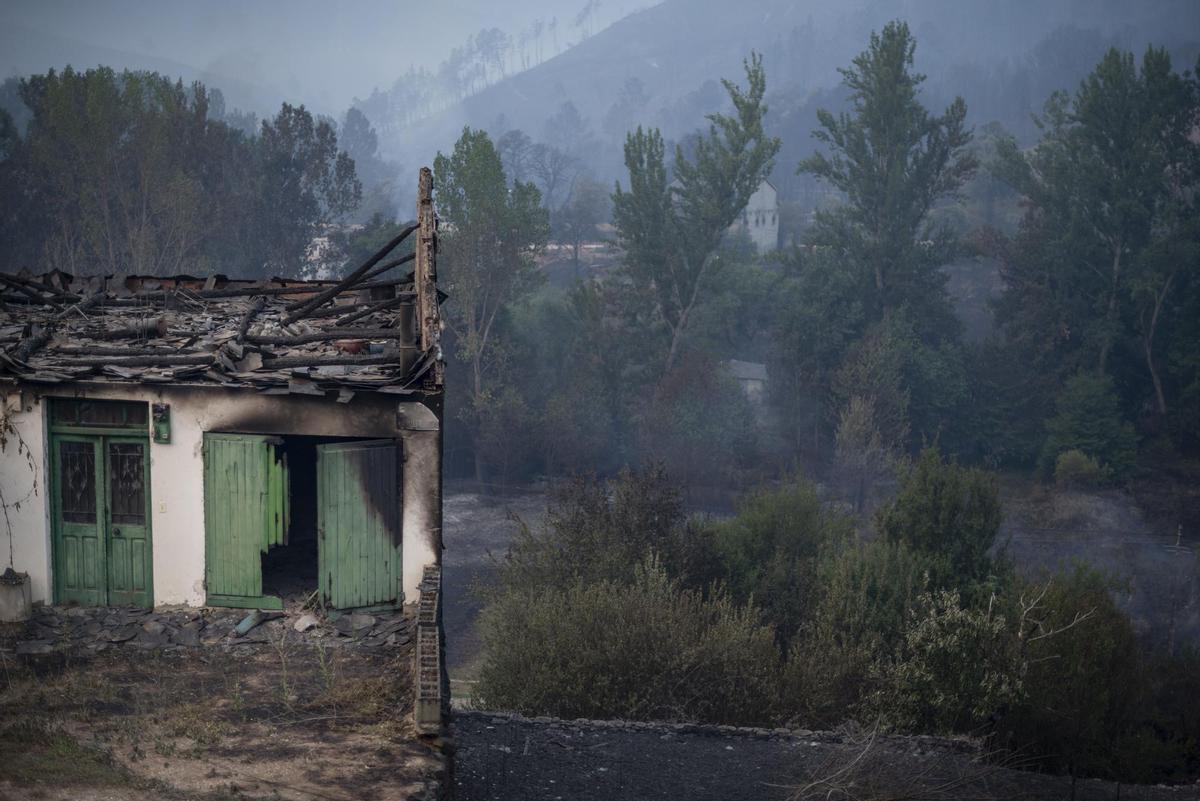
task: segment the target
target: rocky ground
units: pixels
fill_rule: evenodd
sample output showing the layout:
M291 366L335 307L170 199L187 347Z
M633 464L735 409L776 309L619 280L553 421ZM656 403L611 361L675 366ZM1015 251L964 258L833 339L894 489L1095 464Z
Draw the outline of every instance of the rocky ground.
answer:
M324 614L303 612L289 615L282 612L186 607L161 607L155 610L122 608L49 607L39 606L14 641L16 655L42 655L64 650L98 653L123 646L136 649L173 651L203 646L245 650L250 646L283 640L290 645L319 642L326 647L352 647L366 649L407 645L411 641L410 622L400 610L371 613L342 614L335 612Z
M915 801L1018 799L1026 801L1121 801L1182 801L1200 798L1199 787L1130 787L1095 781L1080 781L1072 797L1070 779L1026 772L1003 766L971 742L921 737L879 737L863 731L819 732L597 721L565 721L474 712L456 713L455 801L647 801L651 799L688 799L692 801L862 801L908 799Z
M446 767L445 755L417 737L411 725L413 659L410 620L399 612L343 615L252 613L245 610L191 609L140 610L40 608L27 624L0 627L0 800L33 798L61 801L84 799L304 800L379 801L437 797Z

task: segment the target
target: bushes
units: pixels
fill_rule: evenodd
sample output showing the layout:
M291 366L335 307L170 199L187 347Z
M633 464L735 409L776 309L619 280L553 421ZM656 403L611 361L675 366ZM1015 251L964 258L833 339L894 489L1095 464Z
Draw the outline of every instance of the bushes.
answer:
M965 589L972 583L985 580L995 567L989 554L999 530L1002 512L995 477L983 471L943 462L937 450L931 448L923 451L912 471L904 481L898 497L877 516L877 530L886 539L905 542L915 549L945 559L949 572L937 580Z
M1136 455L1136 435L1132 426L1123 420L1118 397L1109 376L1081 370L1069 379L1056 399L1056 414L1045 423L1047 434L1038 463L1043 475L1049 475L1061 453L1078 450L1098 463L1106 480L1118 480L1124 477L1133 465Z
M1012 744L1029 749L1043 760L1046 768L1067 770L1073 775L1099 775L1117 778L1130 774L1129 766L1121 764L1122 757L1130 748L1144 685L1135 636L1129 618L1118 609L1110 594L1110 582L1097 572L1081 566L1053 578L1042 591L1027 590L1023 618L1027 623L1020 632L1022 650L1029 667L1025 682L1027 697L1002 722ZM1040 596L1036 605L1030 599Z
M1054 471L1055 482L1060 489L1087 489L1097 486L1103 482L1104 471L1096 460L1088 456L1078 449L1072 449L1059 454L1056 460Z
M767 724L775 718L775 697L780 660L772 629L761 624L756 609L736 604L720 591L705 599L699 592L681 588L657 562L649 561L635 569L630 583L607 580L538 592L535 588L507 590L484 612L482 622L485 655L476 697L482 707L567 717L688 720L724 724Z
M630 569L653 551L673 561L681 558L677 541L681 537L682 503L678 488L670 482L662 466L652 466L640 471L624 470L612 484L593 479L576 478L558 485L552 493L543 530L535 531L523 527L501 565L500 581L503 589L563 589L580 581L628 581Z
M985 609L965 607L955 590L923 595L898 652L877 666L880 687L870 699L870 708L896 728L911 732L949 734L974 730L997 712L1022 698L1025 667L1012 630L1006 618L989 607Z
M818 554L833 543L845 541L853 532L853 520L822 505L813 486L797 481L775 490L765 490L754 493L740 503L737 515L730 519L709 524L707 533L718 569L714 578L723 582L738 601L747 602L753 599L776 628L784 644L793 636L817 597L816 576Z
M720 521L684 521L678 494L661 468L624 474L613 485L579 480L559 490L545 530L525 533L502 566L500 580L480 621L485 651L476 703L534 714L833 727L853 718L908 732L993 734L997 744L1073 774L1156 781L1195 775L1200 763L1190 756L1200 738L1200 718L1188 706L1198 687L1194 659L1167 660L1155 683L1147 682L1129 619L1115 606L1107 579L1085 569L1054 575L1043 586L1024 583L988 555L999 520L994 482L986 475L945 463L931 450L922 455L898 498L879 515L881 537L863 543L847 519L823 506L813 488L801 482L747 497L734 518Z
M826 552L820 562L818 580L819 593L803 622L803 635L789 650L783 689L784 703L790 717L805 726L832 726L857 713L870 688L872 665L896 648L902 638L910 612L929 580L930 572L940 572L927 556L915 552L905 542L878 540L863 545L847 540Z

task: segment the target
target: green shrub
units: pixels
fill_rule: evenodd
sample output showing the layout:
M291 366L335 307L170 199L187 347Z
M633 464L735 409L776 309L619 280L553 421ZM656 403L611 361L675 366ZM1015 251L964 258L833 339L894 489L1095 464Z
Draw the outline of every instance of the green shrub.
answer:
M1096 460L1077 449L1071 449L1060 454L1056 459L1054 473L1055 482L1062 489L1083 489L1095 487L1104 482L1104 471Z
M484 657L475 699L481 707L566 717L686 720L725 724L768 724L775 718L779 662L773 631L762 623L753 607L737 605L720 591L705 599L699 592L682 588L652 560L636 568L631 582L578 582L565 589L512 588L493 599L480 618Z
M870 707L893 727L910 732L948 734L972 731L999 711L1022 699L1025 667L1014 632L1005 617L990 607L977 609L964 607L956 590L923 595L898 652L876 665L879 688L870 700Z
M681 494L661 466L650 466L643 470L623 470L613 482L579 476L553 487L544 523L537 531L523 525L500 566L500 587L506 589L564 589L582 581L629 581L631 567L641 562L652 551L670 561L676 558L682 535L683 517Z
M1070 450L1078 450L1095 460L1110 478L1119 479L1125 476L1135 463L1137 439L1133 427L1123 419L1119 400L1109 376L1089 371L1080 371L1069 379L1055 401L1056 414L1046 422L1046 436L1039 462L1042 475L1049 475L1059 455Z
M723 582L738 602L756 602L786 644L810 613L815 597L817 561L822 550L848 539L853 531L853 521L846 516L825 506L810 483L799 481L780 488L755 492L741 500L736 517L708 524L712 546L720 571L716 578Z
M989 554L998 533L1001 521L1001 506L995 477L984 471L943 462L937 449L926 448L902 484L898 496L877 515L876 528L885 539L904 543L946 562L948 572L933 576L937 585L968 590L973 584L987 580L997 567Z
M1078 566L1071 572L1055 575L1044 588L1030 587L1022 591L1023 608L1019 608L1022 656L1029 664L1025 679L1026 697L1001 720L1012 744L1040 758L1046 768L1064 770L1074 775L1095 775L1121 779L1130 771L1125 759L1131 751L1145 684L1135 635L1130 620L1116 605L1111 594L1111 582L1091 568Z
M871 689L872 665L900 646L911 611L930 580L931 573L942 573L946 568L928 555L912 550L906 543L879 539L864 545L848 542L822 556L817 580L821 591L810 619L806 622L801 638L789 649L782 694L785 713L798 723L812 727L837 725L856 712Z

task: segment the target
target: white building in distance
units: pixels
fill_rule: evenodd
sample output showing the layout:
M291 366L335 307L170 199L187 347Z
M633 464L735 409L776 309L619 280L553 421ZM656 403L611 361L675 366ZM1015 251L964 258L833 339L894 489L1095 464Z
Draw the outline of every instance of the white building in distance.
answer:
M777 190L768 180L764 180L752 195L738 222L731 227L731 233L744 229L760 253L770 252L778 249L779 228L779 214Z

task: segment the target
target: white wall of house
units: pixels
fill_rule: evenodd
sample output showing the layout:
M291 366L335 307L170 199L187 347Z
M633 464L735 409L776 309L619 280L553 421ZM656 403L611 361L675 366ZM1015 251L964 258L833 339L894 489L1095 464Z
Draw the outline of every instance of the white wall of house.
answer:
M150 480L154 603L198 605L204 604L205 546L202 442L204 431L312 436L401 438L405 451L402 533L403 585L406 601L416 601L423 567L440 559L441 456L437 417L420 403L398 402L385 396L362 396L343 405L312 397L274 396L204 387L53 386L3 391L6 416L33 458L33 470L14 432L0 455L0 479L8 520L0 519L0 551L6 566L9 529L11 533L14 569L29 573L34 601L52 601L52 574L50 508L47 486L47 397L71 397L168 403L171 408L171 443L150 443Z
M760 253L775 251L778 247L779 225L777 191L769 181L763 181L752 195L739 221L735 225L746 231Z

